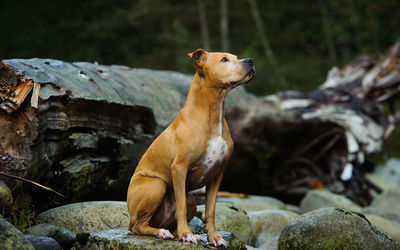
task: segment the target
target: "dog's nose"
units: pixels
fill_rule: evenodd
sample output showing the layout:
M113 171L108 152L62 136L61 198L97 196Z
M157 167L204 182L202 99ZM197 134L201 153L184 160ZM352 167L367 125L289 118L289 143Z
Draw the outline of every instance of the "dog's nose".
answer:
M253 65L253 62L251 58L246 58L248 59L243 59L243 61L244 63L249 65Z

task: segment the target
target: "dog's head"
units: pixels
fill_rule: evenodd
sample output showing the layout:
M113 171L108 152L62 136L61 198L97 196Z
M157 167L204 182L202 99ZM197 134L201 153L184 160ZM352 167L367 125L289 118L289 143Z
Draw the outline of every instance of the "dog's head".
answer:
M214 87L221 88L233 88L243 83L247 83L251 81L255 74L255 69L252 61L250 58L238 60L237 56L227 53L222 53L218 52L214 53L209 53L201 49L197 49L197 50L186 55L193 60L196 70L200 77L206 78L208 83Z

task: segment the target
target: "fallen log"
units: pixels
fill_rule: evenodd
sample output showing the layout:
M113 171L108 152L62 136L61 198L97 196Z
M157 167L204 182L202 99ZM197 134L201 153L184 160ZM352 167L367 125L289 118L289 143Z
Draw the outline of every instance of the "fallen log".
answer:
M53 200L62 203L85 200L124 199L129 180L141 155L152 141L174 118L182 106L189 88L192 76L172 72L130 68L122 66L107 66L89 63L70 63L48 59L12 59L4 61L0 68L0 171L35 180L67 196L64 201L54 195ZM361 204L368 204L379 188L365 178L364 174L370 163L365 159L369 154L380 152L384 141L393 130L400 116L395 106L399 93L399 66L400 46L397 42L383 58L364 57L340 69L335 67L329 72L327 81L319 89L309 92L288 91L265 97L259 98L245 92L243 88L238 88L229 95L226 104L226 115L235 144L234 154L225 172L222 189L240 193L300 196L308 189L325 187L337 193L342 193ZM49 206L40 190L29 190L38 206ZM9 185L15 187L20 184L5 179Z
M392 132L399 120L400 114L396 107L400 89L400 42L397 42L383 57L378 60L370 56L361 58L341 68L334 67L328 74L327 80L319 89L309 92L288 91L265 97L262 104L250 107L245 113L231 117L232 122L231 126L237 146L235 148L242 157L255 151L260 153L247 158L250 162L251 170L235 165L236 175L247 176L249 171L262 174L248 177L259 187L249 187L249 189L260 189L267 193L279 195L286 194L303 195L307 189L326 187L337 193L342 193L361 204L366 205L372 200L374 192L380 192L381 189L365 178L364 173L374 164L365 159L368 155L380 152L384 141ZM239 191L229 183L225 187L233 191Z

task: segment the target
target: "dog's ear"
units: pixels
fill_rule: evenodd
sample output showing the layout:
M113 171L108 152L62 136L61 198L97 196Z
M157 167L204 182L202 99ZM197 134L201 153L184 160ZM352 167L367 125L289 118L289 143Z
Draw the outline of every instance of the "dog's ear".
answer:
M203 70L202 69L205 62L207 58L207 52L200 48L193 52L188 54L187 55L188 58L193 60L194 65L198 72L200 76L204 76Z

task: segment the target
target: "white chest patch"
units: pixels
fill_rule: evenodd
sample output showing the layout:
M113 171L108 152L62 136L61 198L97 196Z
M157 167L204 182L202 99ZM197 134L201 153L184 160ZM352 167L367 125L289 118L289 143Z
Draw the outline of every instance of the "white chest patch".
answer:
M217 163L223 163L221 162L225 159L228 149L228 147L226 141L221 137L223 136L217 136L217 137L209 141L206 155L202 163L203 166L208 168L212 167Z

